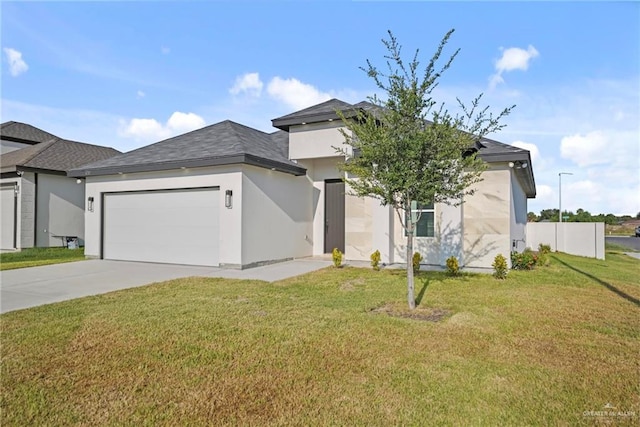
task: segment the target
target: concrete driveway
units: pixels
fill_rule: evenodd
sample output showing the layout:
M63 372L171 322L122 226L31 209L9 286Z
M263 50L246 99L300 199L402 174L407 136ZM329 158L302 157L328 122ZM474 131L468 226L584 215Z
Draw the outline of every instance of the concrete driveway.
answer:
M289 261L245 270L229 270L212 267L206 267L100 260L91 260L20 269L0 271L0 313L26 308L124 289L190 276L215 277L276 281L313 271L331 265L330 261L309 258Z

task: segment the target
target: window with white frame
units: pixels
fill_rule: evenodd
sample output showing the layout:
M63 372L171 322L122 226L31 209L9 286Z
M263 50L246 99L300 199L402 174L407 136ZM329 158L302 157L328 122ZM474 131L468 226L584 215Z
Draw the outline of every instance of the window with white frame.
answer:
M410 213L412 219L418 218L418 221L415 227L414 234L415 237L435 237L435 211L433 203L424 204L413 201L411 204L411 209ZM408 216L406 220L411 220Z

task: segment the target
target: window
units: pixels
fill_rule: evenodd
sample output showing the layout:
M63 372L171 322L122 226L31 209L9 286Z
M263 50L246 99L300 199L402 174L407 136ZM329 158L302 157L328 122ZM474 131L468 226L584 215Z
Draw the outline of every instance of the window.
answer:
M423 204L415 202L412 202L411 207L411 214L416 216L421 215L416 225L415 234L414 232L415 237L435 237L434 208L434 203L427 204Z

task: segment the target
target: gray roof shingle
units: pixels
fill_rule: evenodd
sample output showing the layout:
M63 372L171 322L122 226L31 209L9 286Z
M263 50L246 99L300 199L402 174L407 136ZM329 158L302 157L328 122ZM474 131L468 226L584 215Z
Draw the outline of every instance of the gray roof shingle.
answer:
M272 120L273 126L282 130L288 131L291 125L295 125L309 123L314 123L337 119L336 109L348 115L351 111L355 112L355 106L348 103L334 98L317 105L306 108L298 111Z
M288 159L288 138L286 132L267 133L227 120L185 134L174 137L101 161L89 164L69 172L73 176L102 175L118 173L174 169L180 167L195 167L228 164L246 163L299 175L304 174L306 170Z
M0 158L0 169L2 173L15 171L19 169L32 169L65 172L71 169L79 167L85 164L112 157L120 152L112 148L55 138L51 140L3 154Z
M19 142L33 145L38 143L47 142L58 138L58 137L33 126L20 122L11 121L0 124L0 138L4 140Z

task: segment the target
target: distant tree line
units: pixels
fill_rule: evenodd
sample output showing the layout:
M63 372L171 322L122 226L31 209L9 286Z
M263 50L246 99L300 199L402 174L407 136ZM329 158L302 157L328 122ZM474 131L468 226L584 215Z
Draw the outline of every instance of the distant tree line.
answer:
M575 213L571 211L563 211L563 221L568 222L604 222L605 224L614 225L619 224L634 219L634 217L627 215L618 216L611 214L603 214L593 215L589 212L580 208ZM538 216L533 212L528 212L528 222L559 222L558 209L543 209ZM640 219L640 212L638 212L635 219Z

